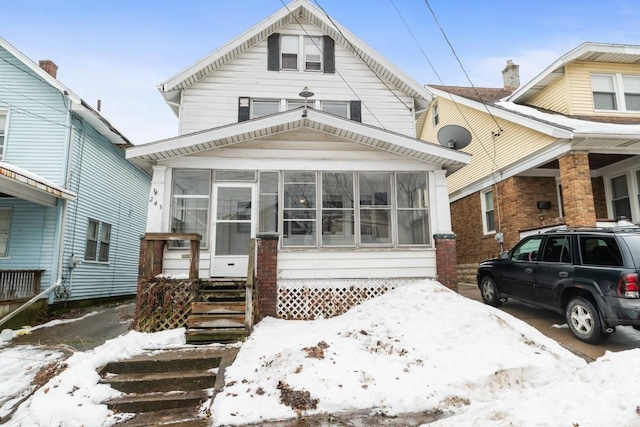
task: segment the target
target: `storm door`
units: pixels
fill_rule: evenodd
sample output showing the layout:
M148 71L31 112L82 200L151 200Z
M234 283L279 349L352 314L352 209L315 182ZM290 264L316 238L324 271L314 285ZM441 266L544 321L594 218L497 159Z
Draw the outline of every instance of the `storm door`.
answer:
M211 277L246 277L247 273L250 239L255 236L254 229L255 192L253 184L238 184L227 183L214 185L212 237L212 250Z

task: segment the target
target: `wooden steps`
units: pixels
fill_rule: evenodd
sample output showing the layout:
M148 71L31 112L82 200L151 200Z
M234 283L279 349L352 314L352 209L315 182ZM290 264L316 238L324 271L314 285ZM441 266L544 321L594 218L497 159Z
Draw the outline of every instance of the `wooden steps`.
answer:
M246 301L247 294L246 281L238 280L223 279L203 282L198 292L196 300L191 306L191 314L188 319L186 337L187 343L196 344L215 343L227 343L242 340L247 336Z

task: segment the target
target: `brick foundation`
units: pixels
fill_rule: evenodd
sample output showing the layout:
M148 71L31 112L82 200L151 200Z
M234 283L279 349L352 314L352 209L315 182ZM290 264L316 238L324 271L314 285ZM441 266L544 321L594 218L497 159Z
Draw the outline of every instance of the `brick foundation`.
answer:
M278 242L279 236L276 234L266 233L257 235L256 284L256 306L255 321L256 323L268 316L277 317L277 271L278 249Z

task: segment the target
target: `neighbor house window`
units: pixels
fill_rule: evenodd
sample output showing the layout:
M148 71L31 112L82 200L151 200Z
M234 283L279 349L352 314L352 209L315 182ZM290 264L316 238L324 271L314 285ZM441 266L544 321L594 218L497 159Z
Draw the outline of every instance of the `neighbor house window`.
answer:
M427 187L426 174L423 172L412 173L406 172L397 172L396 177L397 213L398 235L398 244L403 245L423 245L429 243L427 205Z
M439 123L439 111L438 104L435 104L433 107L433 126L436 127Z
M596 110L640 111L640 76L624 75L618 73L616 74L595 74L591 75L591 83L593 96L594 108Z
M111 232L111 225L107 223L101 222L93 219L89 219L88 224L84 259L88 261L93 261L108 262L109 258L109 251Z
M202 171L198 170L174 170L173 179L172 213L171 224L171 233L198 233L202 236L201 247L207 247L208 237L207 232L208 228L211 184L211 172L207 170ZM187 244L183 241L172 241L169 247L182 247Z
M632 216L631 213L630 200L627 182L627 178L626 174L610 179L611 187L612 205L614 218L624 216L631 221Z
M8 253L8 247L9 233L12 214L12 208L1 208L0 211L0 257L6 257Z
M4 158L5 146L5 136L6 120L7 116L5 112L0 111L0 160Z
M493 190L489 190L481 193L481 198L483 217L483 226L485 235L496 231L495 223L495 215L493 197Z

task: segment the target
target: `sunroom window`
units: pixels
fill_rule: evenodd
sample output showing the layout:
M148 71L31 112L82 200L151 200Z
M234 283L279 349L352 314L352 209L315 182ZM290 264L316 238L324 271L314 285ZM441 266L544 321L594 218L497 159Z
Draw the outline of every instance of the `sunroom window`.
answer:
M173 176L173 189L172 206L171 233L198 233L202 236L201 247L207 247L208 239L207 227L209 219L209 212L211 185L211 172L208 170L203 171L197 170L175 170ZM187 245L182 241L172 241L169 247L182 247Z
M424 173L396 173L397 212L398 236L398 244L403 245L421 245L429 243L426 176Z
M283 246L316 246L317 242L316 238L317 234L316 207L316 173L305 171L284 171L284 195L283 218Z
M355 242L354 187L353 172L322 172L322 246L353 246Z
M360 236L362 244L366 244L387 245L392 243L391 228L391 174L388 172L359 172L360 198Z

